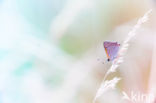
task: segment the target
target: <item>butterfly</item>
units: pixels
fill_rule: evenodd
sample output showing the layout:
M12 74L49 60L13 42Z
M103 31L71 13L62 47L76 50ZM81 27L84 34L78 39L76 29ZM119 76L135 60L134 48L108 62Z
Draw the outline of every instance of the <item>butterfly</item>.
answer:
M117 59L117 55L119 50L120 44L116 42L104 41L104 43L103 43L106 54L108 59L106 60L111 61L113 61L116 57Z

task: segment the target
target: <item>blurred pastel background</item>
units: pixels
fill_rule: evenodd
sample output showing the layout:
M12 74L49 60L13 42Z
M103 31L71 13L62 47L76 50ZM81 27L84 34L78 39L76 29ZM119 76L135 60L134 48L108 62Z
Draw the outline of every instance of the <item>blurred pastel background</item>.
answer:
M143 25L137 32L137 36L133 39L127 52L124 61L119 67L117 72L109 76L108 80L115 76L121 77L122 79L118 84L116 89L111 90L104 94L95 102L100 103L131 103L128 101L121 101L122 97L121 91L126 91L127 93L131 91L139 91L143 93L153 92L152 93L156 94L156 36L156 0L0 0L0 103L92 103L94 97L106 72L111 64L106 61L107 59L103 46L103 41L107 40L114 41L118 41L121 45L128 33L136 23L139 17L143 16L149 9L153 9L153 11L149 17L149 21Z

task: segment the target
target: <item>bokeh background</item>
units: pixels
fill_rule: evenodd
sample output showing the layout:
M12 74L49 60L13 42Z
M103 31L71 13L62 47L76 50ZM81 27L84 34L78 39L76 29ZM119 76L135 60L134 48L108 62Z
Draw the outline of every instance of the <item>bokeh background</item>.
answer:
M0 103L92 103L93 100L106 72L112 64L106 61L107 59L103 46L103 41L107 40L116 41L122 44L128 33L133 27L141 16L150 9L154 9L153 10L149 17L149 21L144 24L137 32L135 38L131 41L130 46L125 56L124 62L121 64L116 73L111 74L107 79L113 78L115 76L123 78L118 84L116 89L107 91L95 103L132 103L128 101L122 101L122 90L128 93L131 91L137 91L141 93L156 93L156 33L156 0L0 0Z

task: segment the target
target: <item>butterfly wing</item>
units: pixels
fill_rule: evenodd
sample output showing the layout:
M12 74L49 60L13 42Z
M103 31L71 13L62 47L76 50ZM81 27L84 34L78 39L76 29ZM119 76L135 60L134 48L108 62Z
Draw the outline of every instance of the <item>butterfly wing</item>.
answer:
M120 44L116 43L118 42L113 42L105 41L104 43L104 47L109 61L110 60L113 61L117 56L119 49Z
M119 50L119 46L118 45L116 46L110 46L106 48L109 59L112 61L116 58Z

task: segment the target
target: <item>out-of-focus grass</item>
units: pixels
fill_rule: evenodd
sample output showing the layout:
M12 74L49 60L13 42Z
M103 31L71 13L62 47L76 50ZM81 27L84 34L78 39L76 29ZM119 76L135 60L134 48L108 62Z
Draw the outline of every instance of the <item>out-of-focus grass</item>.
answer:
M24 18L30 23L43 32L48 33L49 31L49 26L50 28L52 18L53 18L57 15L58 15L61 9L62 9L65 2L65 0L39 0L41 1L35 0L16 0L17 6L18 9L21 15L23 15Z

